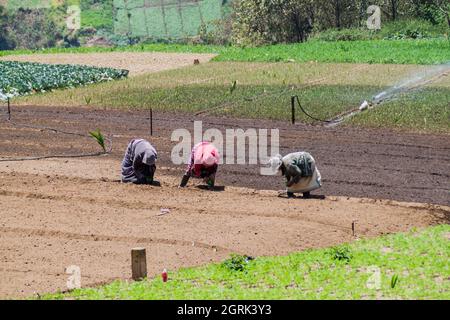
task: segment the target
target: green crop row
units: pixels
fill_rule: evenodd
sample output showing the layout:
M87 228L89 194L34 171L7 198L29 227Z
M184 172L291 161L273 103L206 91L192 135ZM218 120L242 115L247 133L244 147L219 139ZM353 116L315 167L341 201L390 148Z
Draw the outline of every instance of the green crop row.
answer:
M45 92L53 89L70 88L127 77L129 71L107 68L102 68L74 65L51 65L47 64L0 61L0 99L22 95L25 95L36 92Z
M192 53L214 53L219 55L213 61L266 62L306 62L347 63L394 64L412 64L427 65L448 63L450 59L450 41L443 39L420 39L418 40L380 40L358 41L340 41L332 42L312 40L305 43L293 44L286 44L258 47L251 47L245 48L228 46L169 44L159 43L141 44L123 47L110 47L53 48L42 50L30 50L0 51L0 56L40 53L81 53L104 52L169 52Z

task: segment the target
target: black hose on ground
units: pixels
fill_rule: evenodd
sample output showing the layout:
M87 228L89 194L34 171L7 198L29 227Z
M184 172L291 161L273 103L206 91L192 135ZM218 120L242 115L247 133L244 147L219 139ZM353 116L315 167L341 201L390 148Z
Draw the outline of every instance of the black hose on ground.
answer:
M44 156L28 157L6 158L0 158L0 162L10 162L27 161L48 159L55 158L77 158L94 157L99 156L106 155L111 153L113 144L112 142L112 138L105 137L105 140L109 142L109 148L103 152L87 153L68 155L52 155ZM92 137L88 135L75 132L71 132L43 126L39 126L22 124L17 123L11 120L11 116L9 100L8 101L8 118L7 123L8 123L15 127L28 128L40 130L44 130L51 131L55 133L59 133L67 135L75 135L73 136L92 138Z
M299 95L296 95L291 97L292 113L292 121L294 125L295 123L295 101L296 101L300 109L305 115L313 120L324 123L330 123L334 121L332 120L328 120L320 119L316 117L311 115L305 110L301 104L300 100L298 96Z

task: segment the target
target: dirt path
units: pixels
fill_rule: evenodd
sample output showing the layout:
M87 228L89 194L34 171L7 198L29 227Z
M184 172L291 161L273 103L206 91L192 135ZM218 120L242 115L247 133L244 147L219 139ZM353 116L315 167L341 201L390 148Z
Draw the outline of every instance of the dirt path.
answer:
M82 54L78 53L74 54L69 53L53 54L12 55L3 57L0 57L0 60L10 61L35 62L53 64L70 64L87 65L99 67L108 67L120 69L126 69L130 71L130 76L135 76L147 73L157 72L192 65L197 58L201 63L205 63L212 59L215 55L211 54L170 53L160 53L144 52L140 53L130 52L108 52L106 53L86 53Z
M254 256L283 254L308 248L329 246L352 240L351 222L356 219L358 237L368 237L407 230L413 226L422 227L446 221L450 212L450 207L401 203L390 201L329 197L325 200L289 200L276 197L276 192L230 187L221 192L204 192L193 185L184 191L177 188L178 180L170 176L160 176L162 187L125 185L117 182L117 171L120 161L103 158L90 158L81 160L50 160L13 163L0 163L0 270L0 297L22 297L40 293L64 290L68 276L64 269L74 264L81 268L83 285L87 286L130 277L130 248L137 246L147 247L150 276L158 275L164 267L170 270L181 267L203 264L224 259L232 252L244 253ZM171 209L170 214L158 216L161 208Z

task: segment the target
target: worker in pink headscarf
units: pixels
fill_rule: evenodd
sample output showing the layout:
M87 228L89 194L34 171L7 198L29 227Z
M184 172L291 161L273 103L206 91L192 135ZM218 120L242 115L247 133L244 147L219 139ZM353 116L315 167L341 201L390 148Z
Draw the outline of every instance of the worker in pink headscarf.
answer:
M219 153L212 143L204 141L197 144L192 150L187 169L185 173L181 182L180 187L185 187L191 177L202 179L206 182L210 189L214 188L215 180L215 176L218 168L219 160Z

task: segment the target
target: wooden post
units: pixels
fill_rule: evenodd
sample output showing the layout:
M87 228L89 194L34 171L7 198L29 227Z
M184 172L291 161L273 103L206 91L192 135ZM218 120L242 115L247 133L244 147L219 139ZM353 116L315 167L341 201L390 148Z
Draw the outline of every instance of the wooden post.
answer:
M356 226L356 220L353 220L352 223L352 234L354 238L356 234L355 228Z
M153 136L153 115L152 108L150 108L150 135Z
M136 281L139 281L147 277L146 251L146 249L144 248L133 248L131 252L132 266L132 279Z
M296 119L295 118L295 96L292 96L291 99L291 110L292 120L292 124L295 124Z
M8 121L12 120L11 119L11 112L10 103L10 99L9 96L7 100L8 112Z

